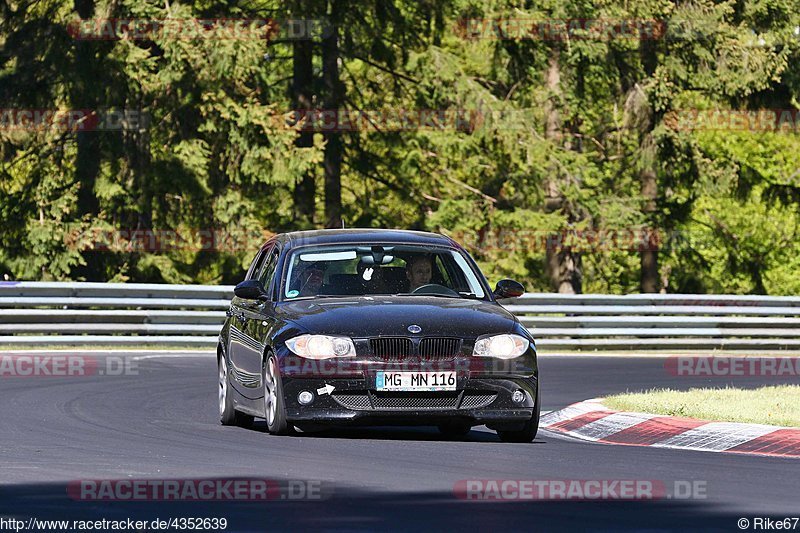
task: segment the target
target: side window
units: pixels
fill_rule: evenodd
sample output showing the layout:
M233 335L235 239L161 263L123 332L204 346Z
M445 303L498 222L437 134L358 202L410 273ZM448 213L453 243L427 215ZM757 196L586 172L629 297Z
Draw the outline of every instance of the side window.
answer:
M453 256L441 256L438 258L441 262L441 268L444 273L445 271L445 278L448 283L448 287L454 290L459 291L473 292L468 281L465 277L463 270L458 266L457 262L453 260Z
M245 279L247 280L251 280L256 278L262 267L265 259L268 255L268 250L260 250L253 261Z
M272 280L276 270L278 262L279 253L278 249L274 249L268 254L268 258L258 278L262 282L268 293L273 294L270 289Z
M439 278L443 283L447 287L455 289L456 287L446 266L443 262L442 256L437 254L435 257L434 266L434 276Z

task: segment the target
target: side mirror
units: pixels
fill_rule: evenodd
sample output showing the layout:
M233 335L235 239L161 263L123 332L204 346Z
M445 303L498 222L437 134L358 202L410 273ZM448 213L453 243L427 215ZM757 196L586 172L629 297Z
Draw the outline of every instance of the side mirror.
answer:
M501 299L518 297L523 295L525 291L524 286L519 282L509 279L502 279L497 284L494 293L496 297Z
M254 300L267 300L269 297L261 281L257 280L246 280L235 286L234 291L235 296L243 299Z

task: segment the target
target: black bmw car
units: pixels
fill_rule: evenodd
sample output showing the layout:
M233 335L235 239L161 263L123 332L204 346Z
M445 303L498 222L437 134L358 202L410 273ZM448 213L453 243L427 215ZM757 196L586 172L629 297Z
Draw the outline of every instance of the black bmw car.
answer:
M447 436L463 436L474 426L485 424L508 442L531 442L537 434L540 410L538 371L534 338L496 299L520 296L525 289L513 280L501 280L493 292L469 254L452 239L438 234L397 230L345 229L298 232L278 235L262 246L242 283L237 286L218 345L219 405L221 424L251 425L254 417L265 418L270 433L278 435L328 425L362 424L435 425Z

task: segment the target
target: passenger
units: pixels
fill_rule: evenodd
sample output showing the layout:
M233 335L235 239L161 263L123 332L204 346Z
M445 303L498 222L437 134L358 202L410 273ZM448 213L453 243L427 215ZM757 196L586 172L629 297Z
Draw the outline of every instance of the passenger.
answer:
M430 284L432 276L432 268L431 259L426 256L413 256L406 264L406 276L409 281L409 292L412 292L418 288L425 285Z
M314 296L318 295L322 286L324 279L324 271L319 265L312 263L303 270L299 277L300 283L299 296Z
M366 294L386 294L389 292L383 275L383 271L380 267L359 262L358 267L358 275L364 287Z

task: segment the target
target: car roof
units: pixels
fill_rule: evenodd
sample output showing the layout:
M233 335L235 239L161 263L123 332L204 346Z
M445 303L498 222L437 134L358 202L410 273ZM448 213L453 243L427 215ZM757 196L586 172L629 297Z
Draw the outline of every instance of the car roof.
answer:
M299 246L312 245L364 243L362 244L381 243L411 244L436 246L461 247L453 239L440 234L428 232L391 229L355 228L347 229L333 229L302 231L291 232L277 235L276 239L287 244L290 248Z

